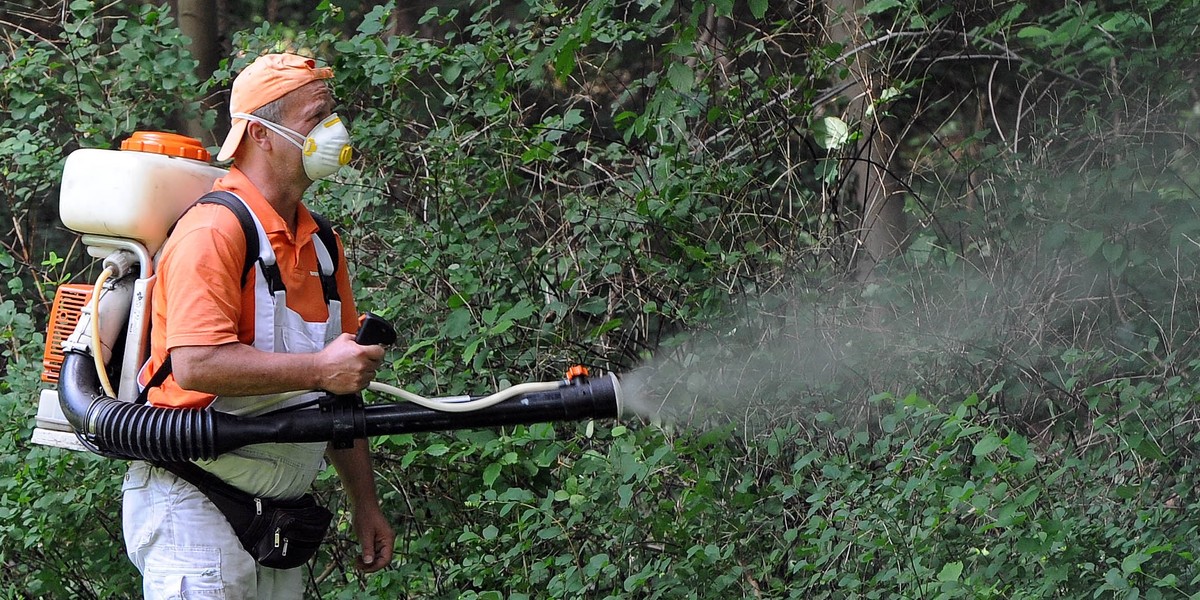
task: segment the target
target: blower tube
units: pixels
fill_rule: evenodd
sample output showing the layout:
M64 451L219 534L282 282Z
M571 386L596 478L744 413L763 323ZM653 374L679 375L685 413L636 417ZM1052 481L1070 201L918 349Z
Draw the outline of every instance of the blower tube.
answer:
M252 417L238 416L213 410L164 408L117 400L103 393L91 356L77 351L65 351L59 381L62 410L81 441L93 452L113 458L170 462L206 459L252 444L271 442L331 442L337 447L347 447L355 439L384 435L560 421L620 417L619 381L611 373L597 378L578 377L561 383L556 390L523 394L475 411L451 413L409 403L364 406L358 396L331 396L316 409L290 411Z

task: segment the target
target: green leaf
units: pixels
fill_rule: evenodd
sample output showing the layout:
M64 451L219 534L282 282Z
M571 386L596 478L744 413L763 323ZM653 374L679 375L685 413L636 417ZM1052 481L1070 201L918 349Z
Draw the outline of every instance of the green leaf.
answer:
M1155 587L1172 588L1177 588L1180 583L1178 576L1172 573L1171 572L1154 583ZM1200 597L1200 593L1196 593L1189 597L1191 600Z
M544 540L560 539L564 533L562 528L557 526L551 526L537 531L537 537Z
M1157 444L1153 439L1147 437L1142 439L1133 448L1138 455L1149 460L1161 461L1165 461L1166 457Z
M709 256L706 250L702 248L690 245L684 245L683 247L684 251L688 258L694 261L701 262L708 258Z
M483 476L483 480L486 487L491 488L499 476L502 468L501 463L492 463L485 468Z
M521 300L515 305L503 314L500 318L501 321L519 321L528 318L534 314L535 308L531 302L527 300Z
M1114 490L1115 495L1123 500L1131 500L1138 497L1141 492L1141 488L1137 486L1130 486L1124 485L1122 486L1117 486Z
M844 121L837 117L831 116L826 116L813 124L812 130L816 143L822 148L828 150L837 148L845 144L850 138L849 127Z
M462 354L462 359L464 364L470 364L471 360L476 354L480 346L484 340L483 338L476 338L467 344Z
M559 81L565 81L573 72L576 66L576 60L575 53L581 44L577 38L572 38L564 44L555 57L555 73Z
M1124 246L1117 244L1105 243L1102 248L1102 253L1106 261L1111 264L1116 263L1124 255Z
M884 12L891 9L904 6L899 0L873 0L866 4L863 8L858 11L860 15L868 16Z
M471 331L471 327L473 319L469 311L465 308L460 308L453 311L445 321L442 328L443 335L451 338L462 337Z
M603 313L607 310L609 305L607 297L593 296L578 305L578 310L587 314L598 315Z
M937 576L937 580L941 582L955 582L959 580L964 568L964 563L960 561L956 561L947 564L943 567Z
M1023 507L1032 505L1035 500L1041 495L1041 488L1037 486L1031 486L1015 500L1018 505Z
M1001 447L1004 442L999 436L989 433L976 443L972 451L973 456L979 457L987 455Z
M667 79L671 88L681 93L687 93L691 92L695 84L695 75L692 69L682 62L672 62L668 68Z
M362 23L358 26L358 32L363 35L372 36L382 31L389 16L388 6L380 5L373 8L371 12L364 16Z
M1137 572L1141 572L1141 567L1146 561L1150 559L1149 555L1143 552L1139 551L1128 556L1123 559L1121 565L1122 572L1126 578Z
M839 161L835 158L820 158L815 169L815 173L820 180L826 184L831 185L837 181L840 176L840 166Z
M453 83L457 81L461 74L463 66L459 63L452 63L445 65L442 69L442 79L448 83Z
M1094 231L1085 231L1078 235L1077 241L1084 256L1089 257L1093 256L1100 250L1104 243L1104 234Z
M765 15L768 5L768 0L748 0L748 6L752 16L756 19L762 19Z

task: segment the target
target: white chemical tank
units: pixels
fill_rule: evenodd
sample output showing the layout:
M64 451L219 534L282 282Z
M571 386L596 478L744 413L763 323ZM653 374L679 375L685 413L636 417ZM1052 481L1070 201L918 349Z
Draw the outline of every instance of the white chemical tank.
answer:
M211 190L214 181L227 172L209 164L210 156L199 140L181 135L159 132L137 132L121 144L121 150L81 149L70 154L65 162L60 194L60 218L67 227L77 232L135 240L143 245L152 257L166 240L168 231L185 209L201 196Z

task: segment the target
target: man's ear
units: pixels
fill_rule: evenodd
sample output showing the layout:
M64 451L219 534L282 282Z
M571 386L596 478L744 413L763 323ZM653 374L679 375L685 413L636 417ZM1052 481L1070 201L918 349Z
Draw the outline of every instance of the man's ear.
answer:
M271 141L268 134L270 130L266 127L255 121L251 121L247 124L246 135L250 141L260 148L265 151L271 150Z

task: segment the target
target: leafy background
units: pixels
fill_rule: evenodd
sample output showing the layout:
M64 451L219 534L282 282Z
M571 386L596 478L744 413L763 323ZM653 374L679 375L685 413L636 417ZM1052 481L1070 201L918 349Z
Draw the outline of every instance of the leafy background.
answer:
M384 314L403 334L380 378L426 394L478 393L520 381L554 379L574 361L621 373L631 413L624 421L538 425L373 439L382 500L400 535L394 568L364 578L350 568L354 547L336 477L323 473L319 493L340 512L339 526L308 572L312 597L605 598L787 597L1076 598L1197 597L1195 495L1197 277L1200 223L1196 215L1196 2L932 2L876 0L853 5L869 45L832 40L827 23L844 3L463 1L433 5L344 7L332 2L232 31L227 56L210 78L200 78L169 6L79 2L10 4L0 11L0 162L4 244L0 252L0 365L0 583L7 598L137 597L139 579L123 555L119 529L119 462L30 445L47 308L57 285L97 275L75 236L56 221L57 184L66 154L80 147L113 148L130 133L195 120L212 130L223 119L210 103L257 52L288 48L318 57L336 68L335 89L359 154L349 173L315 187L310 203L334 219L348 245L360 307ZM904 200L905 240L899 252L862 273L864 218L853 202L854 170L886 136L893 150L885 170ZM871 75L870 122L845 118L845 90L860 71Z

